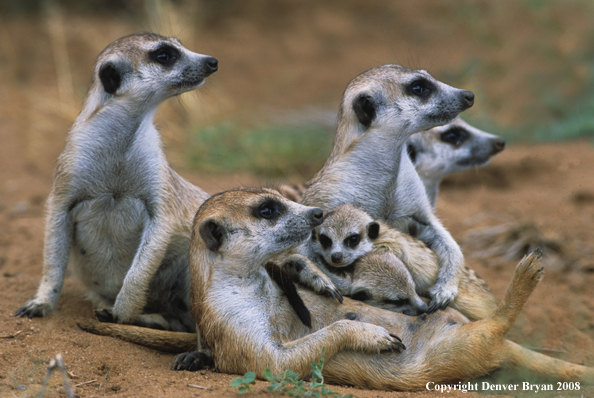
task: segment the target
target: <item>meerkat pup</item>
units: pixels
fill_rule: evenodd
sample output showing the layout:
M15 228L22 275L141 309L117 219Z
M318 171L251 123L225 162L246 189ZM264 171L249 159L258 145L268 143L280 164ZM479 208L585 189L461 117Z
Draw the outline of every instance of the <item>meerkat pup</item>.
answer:
M431 205L434 209L441 182L447 175L474 167L480 167L488 164L492 156L502 151L505 146L505 141L496 135L490 134L472 126L458 117L451 123L414 134L406 142L408 155L411 159L428 195ZM299 202L310 182L290 185L284 184L279 187L281 194L291 200Z
M101 312L104 320L179 331L194 331L196 325L190 313L188 261L192 218L196 210L209 195L182 178L171 169L165 157L159 135L153 124L153 117L158 106L165 100L200 86L207 77L217 70L217 59L195 53L183 47L178 40L151 33L142 33L123 37L110 44L97 58L92 81L82 111L73 124L64 150L58 159L52 190L47 203L43 275L36 295L14 314L20 316L44 316L54 310L61 291L67 266L70 262L74 272L85 284L90 299L97 308L113 307L111 311Z
M479 167L488 164L492 156L502 151L505 146L505 141L496 135L490 134L472 126L461 119L461 117L446 125L437 127L412 135L407 141L407 152L412 161L428 195L431 205L434 209L440 185L444 177L452 173L462 171L472 167Z
M456 297L460 274L464 264L462 252L455 241L434 215L422 183L406 151L406 140L414 133L451 122L460 113L473 105L475 96L472 92L451 87L434 79L425 71L408 69L395 65L385 65L368 70L355 78L347 85L341 104L333 150L322 170L313 178L301 201L304 205L317 205L326 211L345 203L351 203L363 209L375 219L381 220L391 227L411 234L426 244L437 255L439 272L435 285L430 290L431 303L428 312L444 307Z
M425 244L409 235L393 229L380 222L374 220L364 211L350 204L344 204L333 209L325 214L323 223L315 229L311 238L297 248L297 252L307 257L328 276L342 294L378 307L400 312L409 315L418 315L427 311L428 307L419 296L428 298L430 289L434 285L439 271L435 254ZM497 304L487 284L473 271L465 267L461 272L457 296L450 302L450 306L472 320L484 319L495 311ZM410 270L422 270L411 274Z

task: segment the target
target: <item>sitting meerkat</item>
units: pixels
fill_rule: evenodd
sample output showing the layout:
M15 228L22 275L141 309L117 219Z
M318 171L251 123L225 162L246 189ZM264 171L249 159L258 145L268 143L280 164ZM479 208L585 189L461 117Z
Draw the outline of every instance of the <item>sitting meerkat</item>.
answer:
M406 141L412 134L451 122L463 111L474 104L474 94L469 91L457 89L435 80L425 71L408 69L395 65L383 65L369 70L359 75L348 84L343 96L338 117L338 124L332 153L323 167L312 180L301 200L302 204L319 206L326 211L345 203L351 203L363 209L374 218L382 221L392 228L411 234L426 244L437 256L439 273L436 281L429 293L431 298L429 313L446 306L457 296L460 274L464 267L464 258L458 245L434 214L423 185L406 151Z
M532 375L550 378L556 381L574 381L594 383L594 369L569 363L527 350L503 338L543 276L539 252L532 253L519 263L504 298L491 317L471 323L453 308L417 317L412 317L378 308L345 298L343 303L308 290L298 289L298 293L311 313L311 327L306 326L294 310L289 298L267 269L271 263L280 269L299 272L298 254L278 261L278 254L302 243L311 236L312 229L322 222L322 210L293 203L271 189L240 189L214 195L200 207L194 220L190 254L193 312L203 339L210 347L218 372L238 374L253 371L261 379L267 367L274 375L290 369L303 376L308 376L311 363L317 360L324 347L326 353L323 374L326 382L353 385L359 388L414 391L425 390L428 382L439 384L457 383L484 375L502 366L527 369ZM180 347L187 347L192 335L121 325L100 323L80 326L94 332L138 337L137 342L162 338L171 343L176 339ZM174 360L174 369L187 369L193 362L194 352L178 355Z
M496 135L490 134L472 126L458 117L453 122L414 134L406 142L408 155L411 159L428 195L431 205L434 209L441 182L447 175L474 167L480 167L488 164L492 156L502 151L505 146L505 141ZM307 182L289 185L283 184L278 188L282 195L293 201L300 202L302 195L311 183Z
M295 250L308 258L327 275L342 294L382 308L400 312L409 315L417 315L427 311L428 307L419 296L428 298L430 290L437 278L438 269L436 256L425 244L409 235L393 229L380 222L374 220L364 211L350 204L344 204L333 209L325 214L323 223L315 229L310 239ZM471 320L478 320L488 317L495 311L497 304L488 286L474 271L464 267L461 273L457 296L450 302L450 306L460 312Z
M446 125L437 127L412 135L407 141L407 152L412 161L419 176L423 183L432 207L434 208L441 183L445 176L474 167L479 167L488 164L492 156L502 151L505 146L505 141L496 135L490 134L472 126L461 119L461 117Z
M216 58L188 51L178 40L151 33L141 33L120 38L106 47L97 58L92 81L82 110L71 128L65 149L58 159L52 190L47 203L48 211L45 234L43 276L36 295L14 314L20 316L44 316L56 309L68 263L86 286L90 299L97 308L114 307L109 311L100 312L104 320L179 331L195 331L195 323L190 312L190 289L188 262L192 218L196 210L210 195L185 180L169 167L159 135L152 122L157 107L165 100L200 86L218 67Z

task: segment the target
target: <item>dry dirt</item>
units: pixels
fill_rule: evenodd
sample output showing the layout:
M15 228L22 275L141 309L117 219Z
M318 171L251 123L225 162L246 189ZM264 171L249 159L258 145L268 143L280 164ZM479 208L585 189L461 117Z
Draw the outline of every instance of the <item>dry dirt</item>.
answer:
M47 318L23 319L11 317L12 313L34 295L41 276L43 235L43 205L51 184L52 159L37 160L34 167L25 159L20 126L0 113L0 208L0 397L33 396L38 391L50 359L60 352L72 377L71 384L90 383L77 386L76 391L80 397L111 395L124 396L237 396L229 384L234 376L207 371L199 373L169 371L172 356L111 338L87 334L77 328L76 322L92 318L92 308L82 297L82 286L75 278L67 277L57 312ZM467 231L487 220L517 220L534 222L542 233L559 243L571 262L563 272L548 271L543 282L532 296L508 337L521 344L556 350L555 356L594 367L594 263L592 253L594 246L594 187L592 175L594 168L594 149L588 141L564 144L511 145L486 168L461 174L447 181L439 198L437 212L458 241L462 241ZM498 298L502 296L513 272L515 261L492 265L469 258L468 262L489 284ZM212 193L238 185L262 184L266 182L250 175L204 176L184 172L185 176ZM337 387L338 391L361 397L417 396L442 394L424 392L416 394L376 392ZM46 397L63 396L61 377L53 375ZM593 396L592 388L575 393L557 392L549 396ZM47 150L58 153L64 142L56 140ZM264 383L259 382L255 388L258 396L265 396ZM204 391L187 385L194 384L212 389Z

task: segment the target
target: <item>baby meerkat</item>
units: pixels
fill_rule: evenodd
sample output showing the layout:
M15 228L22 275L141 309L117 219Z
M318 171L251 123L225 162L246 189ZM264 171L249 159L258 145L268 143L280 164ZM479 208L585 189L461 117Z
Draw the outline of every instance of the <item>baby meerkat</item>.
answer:
M426 131L412 135L407 141L407 152L413 163L422 181L432 206L434 208L440 184L444 177L455 172L462 171L472 167L480 167L488 164L492 156L502 151L505 146L505 141L500 137L483 131L465 122L461 118L457 119L447 125L436 127Z
M391 227L411 234L426 244L437 256L439 273L436 282L430 290L431 301L430 312L443 308L458 295L459 278L464 265L464 258L457 243L434 215L423 185L406 151L406 141L412 134L451 122L463 111L474 104L474 94L469 91L457 89L435 80L425 71L408 69L395 65L385 65L365 71L351 81L344 92L338 118L338 124L332 153L323 168L312 180L301 201L304 205L317 205L326 211L345 203L351 203L363 209L375 219L381 220Z
M99 308L114 307L111 311L99 312L104 320L179 331L195 331L195 323L190 313L190 289L188 262L192 218L200 204L210 195L185 180L171 169L165 157L159 135L153 124L153 117L158 106L165 100L200 86L218 67L216 58L188 51L178 40L151 33L141 33L120 38L106 47L97 58L92 81L82 110L70 130L66 146L58 160L52 189L47 204L43 275L36 295L14 314L20 316L44 316L56 309L68 263L85 285L90 299Z
M297 248L297 252L312 260L332 281L342 294L378 307L400 312L409 315L417 315L427 311L428 307L419 296L428 298L430 290L437 279L438 269L436 256L425 244L409 235L393 229L382 223L374 220L364 211L350 204L346 204L337 207L326 213L322 224L317 227L309 240ZM450 306L472 320L484 319L496 310L497 304L488 286L474 271L464 267L461 274L457 297L450 302Z

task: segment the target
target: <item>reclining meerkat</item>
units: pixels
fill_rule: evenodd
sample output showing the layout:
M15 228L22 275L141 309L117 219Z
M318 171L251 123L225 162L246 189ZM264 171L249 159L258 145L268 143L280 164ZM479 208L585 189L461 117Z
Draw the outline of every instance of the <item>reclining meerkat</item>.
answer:
M414 134L406 142L408 154L412 161L429 197L429 201L434 209L440 185L442 181L447 175L474 167L480 167L488 164L492 156L502 151L505 146L505 141L496 135L490 134L472 126L458 117L453 122ZM300 202L302 195L309 186L309 182L289 185L283 184L278 188L282 195L293 201Z
M332 281L342 294L382 308L400 312L409 315L417 315L427 311L427 306L418 296L429 298L429 292L437 277L438 271L436 256L425 244L407 234L388 227L384 224L374 220L364 211L350 204L343 204L325 213L323 224L315 228L312 238L296 248L297 252L312 260ZM461 273L457 296L450 302L450 306L460 312L471 320L479 320L487 317L495 311L497 304L487 284L473 271L465 267ZM422 271L411 275L409 269Z
M440 185L444 177L452 173L462 171L472 167L478 167L486 165L494 155L502 151L505 146L505 141L496 135L490 134L472 126L461 119L461 117L446 125L437 127L412 135L407 141L407 152L425 188L432 207L434 208Z
M504 339L529 296L543 276L539 253L532 253L519 263L504 298L493 314L487 319L471 322L458 312L450 308L428 315L412 317L374 307L345 298L344 303L301 288L298 292L312 315L312 328L304 325L281 288L271 277L266 269L278 253L302 242L311 235L311 229L321 222L321 210L289 201L275 191L263 190L236 190L215 195L201 206L194 220L190 257L193 311L202 337L211 349L218 371L239 374L253 370L261 379L267 367L275 374L291 369L303 376L308 375L310 363L318 359L322 349L326 349L324 376L327 382L367 388L391 390L424 390L427 383L455 383L484 375L501 366L525 368L534 374L560 381L594 382L594 369L569 363L532 352ZM115 331L141 343L159 337L176 342L180 348L188 347L192 334L168 332L122 325L99 324L86 328L95 332L111 334ZM192 364L193 352L175 357L173 368L183 369ZM276 265L299 272L296 262L290 259Z
M456 297L460 274L464 265L464 258L458 245L434 215L423 185L406 151L406 140L414 133L451 122L462 112L473 105L475 96L472 92L451 87L432 78L427 72L411 70L395 65L385 65L368 70L356 77L348 84L343 96L338 117L338 124L332 153L322 169L311 181L301 200L301 204L318 206L326 211L342 204L351 203L363 209L375 219L381 220L391 227L414 236L426 244L437 256L439 273L435 284L430 290L431 303L428 312L444 307Z
M199 206L210 195L185 180L171 169L165 157L159 135L153 124L153 117L158 106L165 100L200 86L206 78L217 70L217 59L185 49L178 40L151 33L141 33L120 38L109 45L97 58L92 81L82 110L70 130L66 147L58 159L52 190L47 203L43 275L36 295L16 312L14 316L44 316L54 310L61 291L67 266L71 262L75 274L84 282L90 299L97 308L114 307L100 314L112 321L180 331L195 331L195 323L190 312L190 285L187 267L192 218Z

